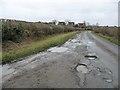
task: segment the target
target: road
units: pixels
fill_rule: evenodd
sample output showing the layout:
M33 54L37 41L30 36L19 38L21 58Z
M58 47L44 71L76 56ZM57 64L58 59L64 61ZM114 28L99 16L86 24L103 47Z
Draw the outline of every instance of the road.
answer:
M46 51L38 53L39 54L32 55L22 59L21 61L15 62L14 62L10 64L3 65L2 70L3 68L3 77L2 75L3 88L117 88L118 86L118 46L111 43L107 41L102 39L91 33L91 31L85 31L78 34L72 38L67 41L66 43L59 47L58 46L54 47L52 47Z

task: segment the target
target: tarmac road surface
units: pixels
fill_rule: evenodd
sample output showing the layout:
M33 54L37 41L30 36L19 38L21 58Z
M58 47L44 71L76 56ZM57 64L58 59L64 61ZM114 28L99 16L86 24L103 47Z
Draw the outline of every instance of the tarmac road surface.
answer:
M111 43L107 41L102 39L91 33L91 31L85 31L78 34L72 38L67 41L66 43L59 47L58 46L54 47L52 47L46 51L33 55L27 57L22 59L21 61L10 63L12 64L7 64L2 66L2 83L3 81L2 87L5 88L117 88L118 86L118 46Z

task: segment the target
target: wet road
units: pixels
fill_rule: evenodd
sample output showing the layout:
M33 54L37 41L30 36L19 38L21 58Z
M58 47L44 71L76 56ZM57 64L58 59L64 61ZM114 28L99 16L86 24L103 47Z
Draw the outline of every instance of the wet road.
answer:
M89 43L90 43L90 40L92 44L88 44L89 48L88 46L88 52L95 52L98 57L99 62L97 63L100 63L96 66L95 64L95 67L99 69L100 72L104 72L104 74L102 78L106 80L107 82L108 77L105 76L104 78L105 73L106 75L109 74L108 76L110 77L108 81L111 80L112 83L111 88L116 87L117 87L118 83L118 46L107 41L99 38L94 35L90 32L85 32L82 37L85 38L82 40L84 40ZM102 76L101 74L100 76Z
M115 45L105 40L101 39L94 35L89 31L85 31L87 32L82 32L66 42L66 43L59 47L53 47L44 52L29 56L25 58L20 61L9 64L3 65L2 70L3 75L2 73L3 88L26 88L30 87L39 88L117 88L118 86L118 49L117 45Z

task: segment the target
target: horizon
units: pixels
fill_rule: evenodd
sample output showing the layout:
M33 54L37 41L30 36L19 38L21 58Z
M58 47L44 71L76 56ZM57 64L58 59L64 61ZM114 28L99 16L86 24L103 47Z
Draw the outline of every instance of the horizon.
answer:
M26 22L30 22L33 23L31 22L36 23L38 22L45 23L48 22L46 23L52 22L52 20L50 21L39 21L41 20L35 21L29 21L20 19L16 19L4 18L0 18L0 20L4 19L5 20L14 20ZM115 27L120 27L117 25L98 25L100 26L104 26ZM96 24L92 24L89 22L85 22L86 24L89 23L90 26L93 26L97 24L95 23ZM82 22L69 21L70 22L74 22L76 24L80 23L84 23L84 21L83 22L81 21ZM57 22L65 22L65 20L59 21L61 20L57 20ZM55 18L54 20L56 20ZM99 24L99 23L98 22L98 24Z
M1 10L0 10L2 13L0 14L0 18L8 19L12 19L25 21L32 22L36 22L40 21L45 22L50 22L53 20L63 21L68 20L72 22L73 21L76 23L83 22L85 21L90 23L92 25L98 23L99 23L100 26L117 26L119 25L118 16L119 12L118 14L119 3L118 5L119 0L91 0L93 1L85 0L63 0L59 1L51 0L40 0L42 1L36 0L25 0L27 1L21 0L9 0L11 1L5 0L1 0L0 3Z

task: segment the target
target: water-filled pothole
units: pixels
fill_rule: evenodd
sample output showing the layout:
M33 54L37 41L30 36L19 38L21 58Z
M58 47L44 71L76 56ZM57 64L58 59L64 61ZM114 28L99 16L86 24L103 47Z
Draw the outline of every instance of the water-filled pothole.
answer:
M97 53L89 53L86 55L84 56L86 57L90 60L94 60L94 59L98 58L96 54Z
M108 79L107 81L106 79L106 82L111 83L112 81L112 79Z
M85 74L86 73L88 73L88 70L87 65L83 64L78 64L76 67L76 69L77 71Z

